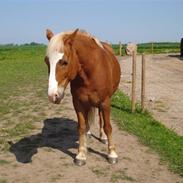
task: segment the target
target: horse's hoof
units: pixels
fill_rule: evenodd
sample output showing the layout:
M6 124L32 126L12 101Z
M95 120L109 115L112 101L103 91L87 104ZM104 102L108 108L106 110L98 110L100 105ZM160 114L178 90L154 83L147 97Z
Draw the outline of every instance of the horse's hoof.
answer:
M107 145L108 144L108 140L106 139L100 139L100 140L102 143Z
M82 160L75 158L74 163L76 164L74 165L80 166L84 166L86 164L86 160Z
M118 158L117 157L113 158L115 157L108 157L108 162L111 164L116 164L118 162Z

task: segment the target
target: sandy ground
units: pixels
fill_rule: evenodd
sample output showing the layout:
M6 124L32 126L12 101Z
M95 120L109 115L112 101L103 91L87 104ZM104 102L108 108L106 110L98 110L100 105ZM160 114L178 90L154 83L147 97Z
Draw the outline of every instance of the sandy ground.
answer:
M150 55L146 56L146 106L148 110L152 112L156 119L158 119L165 125L169 128L173 129L177 133L182 136L183 134L183 100L182 96L183 92L183 59L176 55L171 55L165 54L167 55L153 55L155 56ZM131 57L120 57L119 60L121 65L122 71L122 76L120 86L121 89L130 96L131 94ZM137 56L137 85L136 87L137 99L140 100L141 84L141 56Z
M115 165L109 165L106 159L107 146L98 141L98 123L95 124L92 129L93 137L88 140L88 155L87 164L81 168L74 165L73 160L77 153L78 141L76 116L72 105L71 98L69 91L60 107L64 110L60 111L60 116L53 116L54 106L50 109L42 122L37 123L37 129L33 131L30 135L12 144L8 153L4 154L0 153L0 160L5 160L9 163L1 164L0 167L0 182L13 183L69 183L104 183L113 183L117 182L124 183L134 182L141 183L183 183L183 178L170 172L165 164L162 164L159 159L158 155L154 153L147 147L140 144L136 137L118 129L118 128L113 121L114 140L119 157L119 162Z

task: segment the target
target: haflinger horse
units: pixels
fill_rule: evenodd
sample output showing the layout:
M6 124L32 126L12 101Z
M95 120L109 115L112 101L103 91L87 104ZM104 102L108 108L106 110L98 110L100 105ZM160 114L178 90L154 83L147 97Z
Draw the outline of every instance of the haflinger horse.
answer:
M87 146L86 143L86 134L89 130L90 125L94 118L95 112L97 107L99 112L100 138L104 142L107 138L108 148L108 161L111 163L117 163L118 157L112 139L112 128L110 122L110 101L111 97L118 87L121 73L119 64L113 53L112 48L107 43L101 42L96 38L90 35L89 33L77 30L73 31L65 32L54 35L51 30L47 30L46 35L49 41L46 54L45 61L48 67L49 76L48 89L48 97L51 102L58 105L64 96L64 92L68 84L70 83L71 92L74 106L77 115L78 121L79 144L78 153L75 159L75 163L80 166L86 163Z

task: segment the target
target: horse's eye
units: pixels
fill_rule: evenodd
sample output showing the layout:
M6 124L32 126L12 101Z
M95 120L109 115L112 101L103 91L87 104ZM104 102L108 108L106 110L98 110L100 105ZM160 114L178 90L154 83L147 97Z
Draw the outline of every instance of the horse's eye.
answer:
M61 59L60 61L59 59L59 63L61 66L65 66L68 65L68 61Z

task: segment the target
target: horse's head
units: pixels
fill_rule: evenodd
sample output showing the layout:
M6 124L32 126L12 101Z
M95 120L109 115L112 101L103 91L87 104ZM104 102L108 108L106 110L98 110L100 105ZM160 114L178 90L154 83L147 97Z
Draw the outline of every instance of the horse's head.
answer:
M71 81L75 77L77 73L78 65L74 48L72 47L76 33L77 33L78 29L73 32L67 33L62 33L55 35L49 30L47 30L46 35L49 41L46 54L45 61L48 67L49 78L48 87L48 97L50 101L56 104L59 104L61 100L62 100L64 96L64 92L70 80Z

